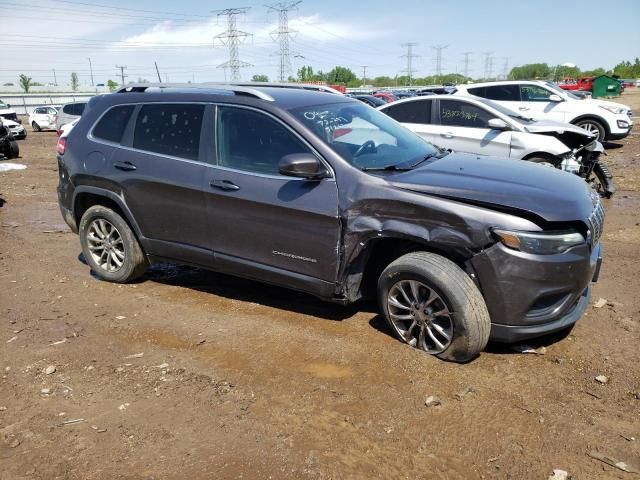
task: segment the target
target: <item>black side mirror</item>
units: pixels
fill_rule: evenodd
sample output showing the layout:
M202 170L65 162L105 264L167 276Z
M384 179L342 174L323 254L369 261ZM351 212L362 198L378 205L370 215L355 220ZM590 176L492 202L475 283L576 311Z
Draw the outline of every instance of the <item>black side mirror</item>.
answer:
M313 180L318 180L327 177L328 173L325 167L314 155L307 153L301 153L297 154L291 154L283 156L279 163L279 173L283 175L288 176Z

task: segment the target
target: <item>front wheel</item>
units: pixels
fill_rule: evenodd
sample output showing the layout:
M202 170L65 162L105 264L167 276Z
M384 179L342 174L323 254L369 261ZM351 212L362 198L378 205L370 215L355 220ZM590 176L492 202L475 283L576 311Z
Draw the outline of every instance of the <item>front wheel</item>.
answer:
M579 120L575 125L582 128L592 134L597 136L597 140L600 142L604 142L606 132L604 127L599 121L590 119Z
M8 159L14 159L19 157L19 148L18 144L14 138L10 137L6 139L2 148L2 154Z
M95 274L101 279L117 283L125 283L133 280L143 275L146 270L148 263L140 245L133 232L126 222L118 213L104 206L98 205L89 208L82 216L79 227L79 232L83 256Z
M595 175L587 180L595 191L602 197L609 198L615 193L615 187L613 183L613 179L611 174L606 166L599 163L597 163L594 168L592 174Z
M41 130L41 127L35 121L31 123L33 124L32 125L33 131L38 132L42 131Z
M382 272L378 282L378 299L381 311L395 335L402 341L416 348L445 360L463 362L470 360L478 355L487 344L490 332L490 319L485 302L479 290L467 274L453 262L439 255L426 252L415 252L404 255L393 262Z

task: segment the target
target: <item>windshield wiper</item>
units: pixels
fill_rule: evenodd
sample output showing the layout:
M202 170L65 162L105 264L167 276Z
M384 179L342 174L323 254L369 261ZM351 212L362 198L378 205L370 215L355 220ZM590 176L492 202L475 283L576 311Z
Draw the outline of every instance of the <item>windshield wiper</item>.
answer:
M378 167L364 167L360 170L365 171L406 171L411 169L409 168L403 168L399 167L395 164L391 164L386 166Z
M413 169L427 161L433 158L441 158L449 154L451 152L443 149L436 153L431 153L426 155L420 160L409 166L408 169Z

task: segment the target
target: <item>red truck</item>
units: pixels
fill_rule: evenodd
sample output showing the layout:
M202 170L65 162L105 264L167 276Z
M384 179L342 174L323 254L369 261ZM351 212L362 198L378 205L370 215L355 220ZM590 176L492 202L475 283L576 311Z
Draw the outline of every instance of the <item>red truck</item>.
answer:
M561 89L567 90L592 91L593 87L593 77L582 77L577 80L570 78L564 78L563 82L558 85Z

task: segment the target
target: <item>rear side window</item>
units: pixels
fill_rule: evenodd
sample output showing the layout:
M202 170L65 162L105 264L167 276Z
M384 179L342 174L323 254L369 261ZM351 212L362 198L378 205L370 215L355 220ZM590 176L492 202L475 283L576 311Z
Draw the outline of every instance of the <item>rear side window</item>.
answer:
M73 112L74 104L68 104L63 106L63 113L71 115L75 114Z
M486 98L486 87L477 87L473 88L469 88L468 91L471 95L473 95L481 97Z
M188 104L151 104L142 106L136 120L133 143L134 148L156 153L193 160L197 160L199 156L199 145L204 109L204 105Z
M488 120L493 117L486 111L476 106L462 101L448 100L440 100L440 117L442 125L478 128L488 128Z
M412 101L395 105L383 110L388 115L397 121L403 123L430 124L431 114L431 109L432 101Z
M125 129L132 113L134 109L134 105L125 105L123 106L118 106L111 109L102 117L93 130L92 135L96 138L116 143L120 143Z
M497 85L495 86L486 87L486 91L484 97L492 100L503 101L520 101L520 93L518 85Z
M74 103L73 114L79 116L81 116L82 115L86 105L86 103L76 103L75 105Z

